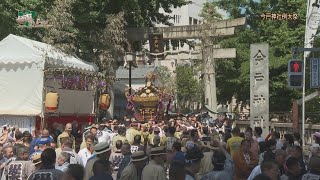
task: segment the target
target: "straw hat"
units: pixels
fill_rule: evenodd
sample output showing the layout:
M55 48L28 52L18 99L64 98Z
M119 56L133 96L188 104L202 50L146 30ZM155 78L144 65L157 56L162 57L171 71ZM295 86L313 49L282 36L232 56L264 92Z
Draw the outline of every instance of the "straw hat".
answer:
M164 146L159 146L161 147L157 147L151 148L151 156L158 155L166 154L166 150Z
M37 154L33 156L32 158L32 162L35 166L36 165L42 162L41 159L41 154Z
M201 145L204 147L206 147L212 150L219 149L219 148L214 146L208 141L201 141Z
M95 148L94 154L101 154L103 153L111 150L111 146L110 143L106 142L102 142L97 144L94 146L94 150Z
M137 152L133 152L131 156L131 161L133 162L142 161L146 159L147 159L147 157L143 151L135 151Z

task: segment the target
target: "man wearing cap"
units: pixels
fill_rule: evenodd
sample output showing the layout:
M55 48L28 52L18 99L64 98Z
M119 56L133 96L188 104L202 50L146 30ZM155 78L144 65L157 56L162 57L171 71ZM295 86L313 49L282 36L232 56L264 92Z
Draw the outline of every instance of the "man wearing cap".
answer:
M151 160L150 160L148 165L146 165L142 172L142 180L167 180L166 168L165 170L164 165L166 158L166 150L164 146L162 146L160 147L151 148Z
M147 158L147 157L143 151L137 151L133 153L132 152L131 160L130 164L122 171L120 178L120 180L140 180L141 178L141 174L143 166L144 166L144 162Z
M57 146L58 148L62 146L61 145L60 139L63 137L70 137L72 139L73 143L72 149L75 149L75 138L71 133L72 129L72 125L71 123L67 123L65 127L65 131L61 134L58 136L57 141Z
M17 156L16 160L11 162L5 167L1 180L6 180L17 179L26 180L31 173L35 170L35 168L31 161L28 161L28 148L24 146L20 146L22 147L18 147L16 151L17 152L16 155Z
M94 148L95 149L94 154L97 155L93 158L88 160L88 161L85 168L85 175L84 180L88 180L89 178L93 176L93 166L96 160L97 161L99 159L104 159L109 160L111 153L111 148L110 143L105 142L101 142L101 143L96 144Z

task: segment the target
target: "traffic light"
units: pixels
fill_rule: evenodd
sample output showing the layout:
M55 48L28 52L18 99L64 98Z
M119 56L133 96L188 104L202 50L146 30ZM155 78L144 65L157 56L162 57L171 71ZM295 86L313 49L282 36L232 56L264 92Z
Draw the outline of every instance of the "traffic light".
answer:
M288 66L288 84L289 88L302 88L303 84L303 60L293 59L289 61Z

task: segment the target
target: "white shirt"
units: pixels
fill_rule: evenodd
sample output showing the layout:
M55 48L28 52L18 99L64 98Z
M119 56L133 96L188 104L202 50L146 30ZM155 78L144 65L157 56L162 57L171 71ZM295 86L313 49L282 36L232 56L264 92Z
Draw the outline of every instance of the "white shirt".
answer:
M99 144L101 142L106 142L111 143L111 136L107 129L106 129L102 131L99 131L97 135L98 140Z
M250 175L247 180L252 180L258 175L262 173L261 170L261 166L259 165L255 167L252 171Z
M258 138L257 139L258 143L266 141L263 139L265 138L260 137Z
M90 151L86 148L81 149L78 153L78 154L81 159L84 166L85 167L88 160L92 155Z

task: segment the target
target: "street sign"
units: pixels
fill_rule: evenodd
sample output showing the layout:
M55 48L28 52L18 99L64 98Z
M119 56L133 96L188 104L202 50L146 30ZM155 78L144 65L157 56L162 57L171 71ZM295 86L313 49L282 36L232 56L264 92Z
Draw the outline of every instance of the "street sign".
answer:
M319 79L320 81L319 75L320 59L320 58L311 58L310 61L311 61L310 66L311 66L310 69L311 69L310 76L310 88L319 88L320 86L320 84Z
M288 87L291 88L302 88L303 84L303 61L298 59L293 59L289 61L288 66Z

